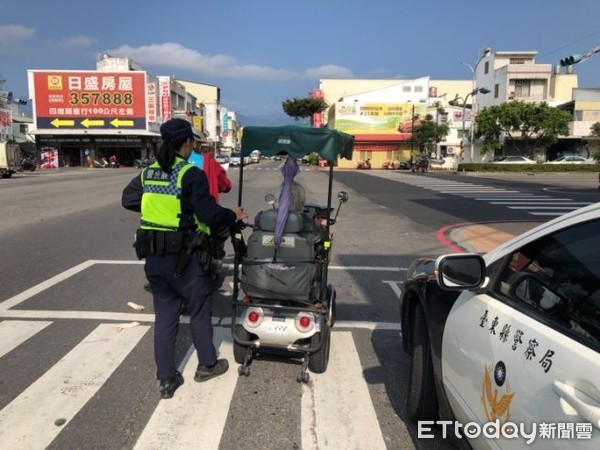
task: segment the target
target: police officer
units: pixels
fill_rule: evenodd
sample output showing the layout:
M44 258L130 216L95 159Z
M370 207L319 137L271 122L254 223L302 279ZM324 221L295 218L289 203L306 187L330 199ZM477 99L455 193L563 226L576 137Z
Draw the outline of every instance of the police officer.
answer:
M202 239L211 230L233 225L237 221L248 217L240 206L232 210L219 206L210 195L206 174L186 161L194 147L194 135L190 123L182 119L171 119L161 126L162 145L157 156L157 161L146 168L124 188L121 204L128 209L141 212L141 225L136 234L136 251L139 258L145 258L145 273L151 287L155 315L154 350L161 395L163 399L172 398L176 390L184 381L175 364L175 347L182 299L188 302L192 339L197 352L199 362L194 379L199 383L227 372L229 362L225 359L218 359L213 340L212 314L210 296L212 282L205 270L206 264L202 264Z

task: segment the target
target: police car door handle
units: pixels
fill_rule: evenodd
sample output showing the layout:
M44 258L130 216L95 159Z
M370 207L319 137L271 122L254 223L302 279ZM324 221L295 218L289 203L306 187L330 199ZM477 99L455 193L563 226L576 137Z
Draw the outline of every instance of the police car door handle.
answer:
M567 402L572 408L576 410L579 415L592 424L595 428L600 429L600 407L597 402L584 393L567 384L557 380L554 380L553 387L556 394Z

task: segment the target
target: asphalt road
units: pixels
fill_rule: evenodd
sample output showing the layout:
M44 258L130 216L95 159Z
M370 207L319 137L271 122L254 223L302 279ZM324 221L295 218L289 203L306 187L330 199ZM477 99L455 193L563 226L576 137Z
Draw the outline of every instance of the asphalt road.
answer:
M296 384L297 362L263 357L253 362L251 377L238 379L235 370L217 384L221 397L211 402L209 382L203 390L189 378L170 404L178 407L170 414L158 397L152 353L152 299L142 288L144 281L142 267L135 259L131 243L139 217L119 207L122 188L138 172L127 168L93 170L75 169L18 174L0 184L0 335L16 340L15 345L0 353L0 419L23 417L24 435L33 433L38 443L47 442L49 448L133 448L137 442L141 449L147 436L159 436L155 424L160 418L199 415L202 424L210 413L212 425L195 437L199 443L211 436L220 448L301 448L327 441L336 448L449 448L452 444L439 440L418 441L415 425L406 420L404 392L409 361L399 346L398 299L406 266L417 256L450 251L435 233L449 225L462 222L505 220L537 222L527 212L421 187L420 180L426 179L473 182L473 177L449 175L408 176L398 172L340 172L335 176L334 191L348 190L351 200L342 207L334 232L330 279L337 288L338 314L330 367L324 375L313 375L308 386ZM244 168L243 204L251 217L265 207L264 194L275 191L281 179L277 162L270 161ZM115 365L103 380L71 380L72 387L93 388L79 405L73 406L69 389L52 377L68 363L70 355L87 358L68 373L85 373L85 367L106 361L93 372L99 379L110 364ZM299 173L298 180L305 186L309 199L324 204L327 179L324 171L312 168ZM527 181L478 177L475 184L499 189L509 186L520 192L542 193L548 186ZM53 381L62 387L54 408L38 418L25 401L35 392L50 396ZM222 326L229 320L230 274L213 302L214 315ZM22 341L1 327L11 321L43 327ZM186 354L191 344L184 319L178 345L182 366L194 368L194 355L186 366ZM591 187L563 186L578 191L576 201L586 202L598 197ZM116 349L106 357L94 357L94 343L104 341ZM181 421L168 429L179 438L195 428ZM101 327L115 327L135 321L140 325L113 335ZM228 327L217 326L217 338L227 352ZM237 191L221 196L225 207L237 204ZM126 306L129 301L146 307L142 314ZM229 170L237 190L239 169ZM232 252L228 246L226 263L231 262ZM199 395L190 406L184 401Z

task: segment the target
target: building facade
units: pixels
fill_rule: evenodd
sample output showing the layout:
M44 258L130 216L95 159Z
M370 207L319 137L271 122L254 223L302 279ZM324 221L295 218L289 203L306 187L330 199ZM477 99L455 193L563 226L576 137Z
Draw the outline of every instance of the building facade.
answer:
M324 114L324 121L328 126L355 136L355 143L353 161L338 160L339 167L353 168L361 161L369 159L373 167L380 168L386 162L414 161L419 155L420 151L411 138L413 129L427 114L431 114L438 123L447 122L452 130L444 142L440 144L432 156L440 159L448 157L447 165L457 165L453 160L460 157L460 132L463 126L462 111L440 114L438 108L444 108L450 98L466 95L471 89L472 80L432 80L429 76L413 80L347 80L325 79L320 80L320 94L330 106Z
M536 156L540 159L551 160L566 154L580 155L588 158L600 147L597 139L590 137L590 127L595 123L600 121L600 88L578 88L578 78L573 65L563 68L549 64L541 64L536 62L537 51L500 51L496 52L489 50L477 66L475 74L475 83L477 87L484 87L490 90L489 94L476 94L474 104L476 112L486 107L512 101L519 101L540 103L545 102L551 106L566 110L573 116L569 126L569 135L560 137L556 144L546 149L538 149ZM496 156L515 153L514 147L508 146L500 151Z
M178 117L189 121L203 145L220 149L221 135L219 115L220 107L220 95L218 87L148 73L129 58L114 57L105 53L99 56L96 62L96 70L82 71L54 70L28 70L29 96L33 101L33 128L30 133L35 136L36 145L42 152L55 152L60 166L98 166L101 160L114 155L123 165L134 165L136 160L155 157L160 144L160 125L169 119Z

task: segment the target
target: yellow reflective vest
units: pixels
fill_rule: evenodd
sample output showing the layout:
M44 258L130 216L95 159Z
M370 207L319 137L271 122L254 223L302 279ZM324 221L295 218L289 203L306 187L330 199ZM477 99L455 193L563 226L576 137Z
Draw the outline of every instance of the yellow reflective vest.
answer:
M182 179L186 172L194 166L180 157L176 157L170 173L164 172L156 161L141 172L141 181L143 188L141 207L141 228L149 230L172 231L179 230L182 213L181 199L182 189ZM210 227L198 221L194 214L194 220L198 231L210 234Z

